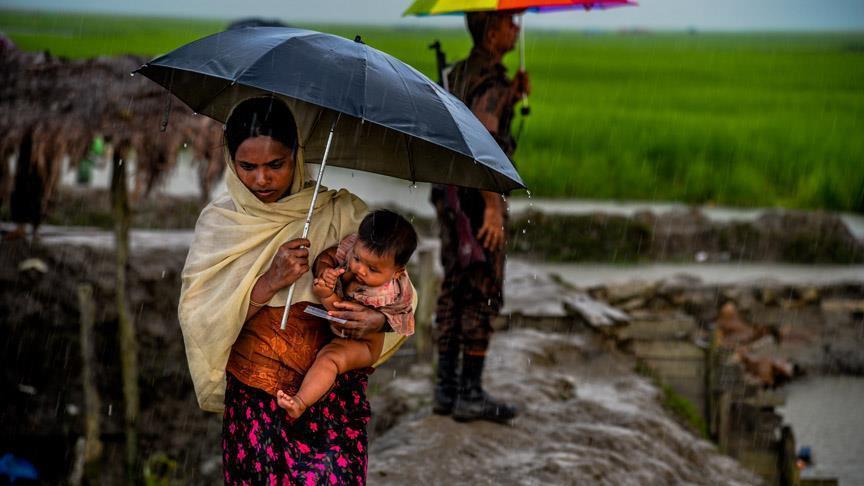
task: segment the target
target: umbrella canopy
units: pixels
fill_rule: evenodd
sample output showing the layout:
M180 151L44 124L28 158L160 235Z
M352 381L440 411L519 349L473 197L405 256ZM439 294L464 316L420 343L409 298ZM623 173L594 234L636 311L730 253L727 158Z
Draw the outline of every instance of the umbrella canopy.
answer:
M631 5L638 5L634 0L417 0L404 12L403 16L416 15L414 16L447 15L486 11L507 11L521 14L526 11L539 12L557 11L574 9L589 10ZM520 32L519 66L521 71L525 69L525 53L524 28ZM523 116L529 114L527 94L523 94L521 112Z
M325 152L328 135L325 129L339 117L327 164L388 175L409 180L458 185L502 192L524 187L523 182L510 161L488 132L464 104L418 71L398 60L359 41L307 30L273 27L258 27L224 31L185 45L144 65L137 71L168 89L195 111L224 122L236 104L249 97L274 94L281 96L293 111L300 128L307 162L317 163Z
M507 10L540 12L573 9L590 10L637 4L631 0L416 0L402 15L431 15L454 14L475 11L503 11Z

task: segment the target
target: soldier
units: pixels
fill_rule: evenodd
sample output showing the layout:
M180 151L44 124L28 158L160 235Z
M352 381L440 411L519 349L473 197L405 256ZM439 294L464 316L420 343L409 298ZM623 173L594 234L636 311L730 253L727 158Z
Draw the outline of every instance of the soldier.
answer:
M451 414L458 421L483 420L506 422L516 415L515 407L492 398L482 389L482 374L489 341L492 332L491 321L497 314L503 302L503 283L506 235L507 204L503 194L451 186L434 186L431 195L439 219L441 242L441 257L445 275L436 310L436 333L439 357L433 411L438 414ZM467 105L493 136L507 155L511 157L517 145L510 131L514 105L530 90L528 76L522 70L510 81L501 62L504 55L513 49L520 27L514 22L512 12L478 12L466 14L466 23L474 44L468 58L455 64L448 78L450 90ZM460 353L462 357L461 374L458 369Z

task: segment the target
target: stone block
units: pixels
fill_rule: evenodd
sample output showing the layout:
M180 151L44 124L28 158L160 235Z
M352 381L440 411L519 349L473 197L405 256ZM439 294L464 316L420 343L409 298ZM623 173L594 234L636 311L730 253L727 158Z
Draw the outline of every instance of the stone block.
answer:
M633 281L627 283L607 286L606 291L606 296L609 302L613 304L637 298L650 298L654 293L657 284L640 281Z
M822 311L827 312L833 312L854 314L855 313L861 314L864 313L864 300L854 299L830 298L832 299L823 299L821 302Z
M675 340L689 337L690 334L696 330L696 324L693 318L685 315L675 314L648 318L635 318L627 325L620 328L617 332L617 336L621 339L652 340Z
M705 371L704 361L700 360L689 359L685 360L672 360L651 358L642 360L644 363L658 374L662 379L673 378L682 378L703 380Z
M705 355L705 350L692 343L684 341L677 341L665 340L663 341L634 341L632 344L632 349L634 353L638 358L649 359L653 358L660 359L704 359Z
M800 481L800 486L838 486L840 481L836 478L824 478L820 477L818 478L812 477L814 478L802 478Z
M738 458L740 463L764 479L769 484L776 484L777 479L779 472L777 467L778 461L777 453L769 450L758 450L750 449L740 451Z

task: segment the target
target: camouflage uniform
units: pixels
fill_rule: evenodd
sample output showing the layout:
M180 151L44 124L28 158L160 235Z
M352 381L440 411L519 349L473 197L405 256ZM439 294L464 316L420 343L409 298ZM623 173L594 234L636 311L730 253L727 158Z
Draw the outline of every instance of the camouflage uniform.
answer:
M498 313L503 302L503 286L505 253L504 249L493 251L485 250L475 236L483 224L485 204L480 190L437 185L432 188L431 199L436 208L440 228L441 248L441 259L445 274L436 310L437 341L440 352L458 352L461 347L466 355L485 356L492 330L490 321ZM512 84L506 75L506 68L494 60L491 54L475 46L468 58L455 64L448 78L450 90L475 113L485 112L498 115L499 127L493 135L508 157L515 151L516 143L510 133L510 125L513 115ZM506 202L502 206L502 216L506 224Z

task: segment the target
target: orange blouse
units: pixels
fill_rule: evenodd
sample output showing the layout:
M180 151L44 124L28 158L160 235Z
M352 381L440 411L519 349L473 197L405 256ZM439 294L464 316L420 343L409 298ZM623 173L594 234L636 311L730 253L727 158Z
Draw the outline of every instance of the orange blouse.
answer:
M284 307L263 307L245 324L232 348L226 370L247 386L255 387L275 396L278 389L292 395L296 394L304 375L315 359L319 350L333 338L327 321L303 312L310 302L300 302L292 305L289 314L284 332L280 328Z

